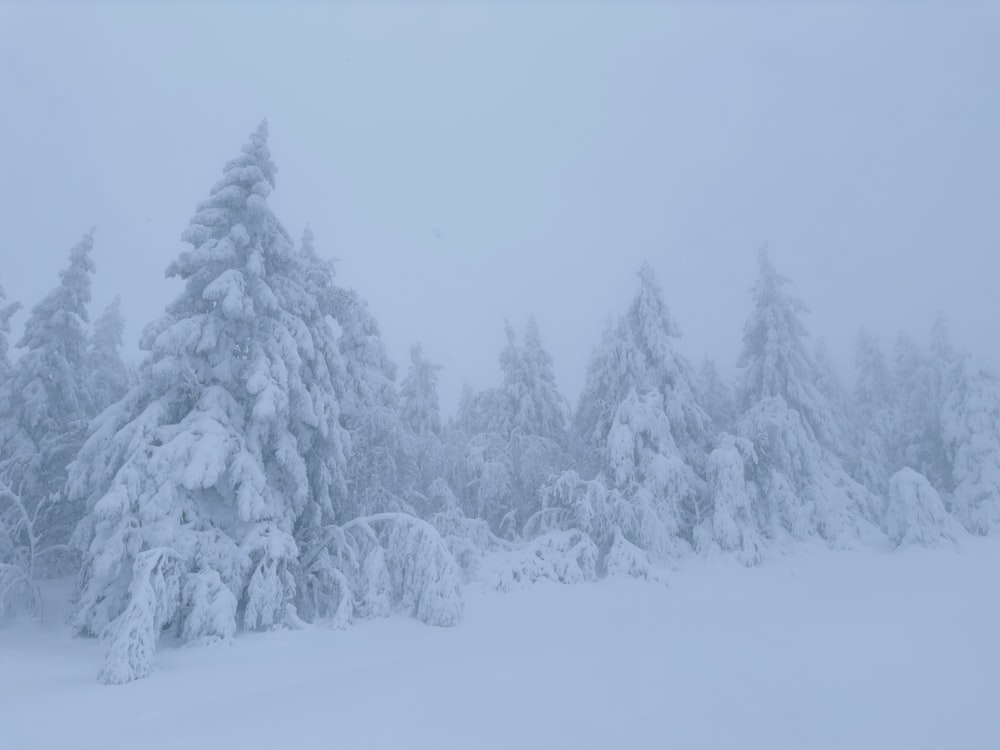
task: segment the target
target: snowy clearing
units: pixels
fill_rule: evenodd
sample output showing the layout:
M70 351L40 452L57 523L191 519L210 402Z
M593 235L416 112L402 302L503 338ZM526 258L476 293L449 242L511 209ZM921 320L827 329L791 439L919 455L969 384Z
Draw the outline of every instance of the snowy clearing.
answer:
M507 594L468 589L465 621L455 628L432 628L402 616L362 623L341 632L324 628L241 635L229 646L161 648L155 674L126 686L102 686L93 681L104 655L99 642L73 638L51 610L45 627L12 623L0 630L0 694L6 750L78 747L125 748L275 748L317 743L380 748L643 747L720 748L996 748L1000 739L1000 580L1000 539L966 539L961 549L799 553L751 570L727 562L694 561L671 575L669 588L622 578L572 586L544 583Z

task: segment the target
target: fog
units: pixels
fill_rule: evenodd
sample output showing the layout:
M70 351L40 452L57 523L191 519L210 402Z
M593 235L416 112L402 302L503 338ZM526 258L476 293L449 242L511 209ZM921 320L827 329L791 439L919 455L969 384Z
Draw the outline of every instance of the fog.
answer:
M132 358L140 330L181 290L163 271L184 245L178 236L229 160L262 118L268 118L279 183L270 203L295 237L309 223L321 254L338 258L338 277L370 302L392 357L403 367L410 344L421 341L429 358L442 364L442 405L453 409L463 382L479 388L498 382L504 318L519 327L534 312L564 392L574 401L605 321L627 306L643 258L653 263L684 336L680 347L693 361L709 353L725 372L734 368L759 246L768 242L772 259L810 308L810 333L824 338L845 379L850 376L854 338L860 325L889 339L902 328L923 339L938 309L947 313L957 343L998 366L1000 183L1000 9L988 4L596 4L248 4L0 4L1 284L29 308L53 285L71 247L90 226L97 226L94 314L120 293Z

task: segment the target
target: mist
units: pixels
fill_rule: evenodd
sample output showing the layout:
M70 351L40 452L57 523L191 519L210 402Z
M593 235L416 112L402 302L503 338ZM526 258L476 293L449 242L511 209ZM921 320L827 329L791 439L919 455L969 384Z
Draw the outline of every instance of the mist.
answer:
M4 748L312 747L321 744L393 747L982 748L996 746L1000 559L1000 272L1000 8L994 3L88 3L0 2L0 734Z
M86 4L4 4L0 9L0 92L7 114L0 123L5 150L0 222L5 234L0 282L28 307L45 293L79 235L96 225L94 310L121 294L128 350L136 360L138 335L181 289L163 271L183 247L179 235L223 162L263 117L269 119L279 176L272 205L294 237L310 224L320 255L337 258L338 279L369 301L391 356L403 366L411 343L422 342L427 358L441 364L442 403L451 412L464 382L478 389L497 383L505 318L519 328L534 313L563 391L575 403L589 358L607 321L627 306L643 258L656 269L689 359L710 355L726 373L736 365L758 248L766 242L776 264L811 310L805 321L814 337L823 337L845 381L853 375L854 340L861 325L889 340L902 329L923 340L937 311L946 313L957 343L998 365L994 321L1000 317L996 207L1000 202L998 9L989 4L579 4L301 4L279 8L258 4Z

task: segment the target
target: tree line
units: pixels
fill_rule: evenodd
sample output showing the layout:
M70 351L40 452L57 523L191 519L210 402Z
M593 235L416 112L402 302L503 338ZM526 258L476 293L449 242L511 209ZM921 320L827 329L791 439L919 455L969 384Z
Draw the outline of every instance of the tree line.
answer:
M189 246L166 269L184 290L141 335L142 362L134 369L121 360L123 321L118 300L90 323L93 231L74 246L56 287L30 310L13 361L9 355L10 318L20 307L0 296L0 616L41 613L40 579L80 571L71 628L108 643L100 681L120 684L149 674L163 632L190 643L229 639L239 631L294 627L320 619L338 625L402 610L430 624L453 625L462 617L462 584L477 579L502 590L541 577L570 583L614 574L658 579L661 562L690 554L724 554L752 566L796 544L816 539L830 546L936 544L1000 528L1000 386L995 375L952 347L943 317L935 321L928 352L901 335L891 352L867 332L858 335L856 383L848 392L801 322L805 309L762 249L735 380L730 382L707 360L696 368L676 350L679 335L651 266L640 267L633 302L608 327L592 356L579 402L572 408L557 388L551 359L533 318L520 333L508 325L498 387L464 392L455 417L443 421L437 396L437 367L415 345L402 379L384 349L376 319L358 293L341 285L308 228L296 242L267 204L276 175L263 122L197 208L182 238Z

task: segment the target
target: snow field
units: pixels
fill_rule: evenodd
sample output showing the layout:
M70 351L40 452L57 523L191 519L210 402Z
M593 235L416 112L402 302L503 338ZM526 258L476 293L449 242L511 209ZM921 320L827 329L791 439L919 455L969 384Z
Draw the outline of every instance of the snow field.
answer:
M1000 582L990 573L1000 568L1000 541L967 538L957 549L835 552L806 549L751 570L724 560L694 560L670 575L670 587L620 578L570 586L545 582L505 594L469 587L464 621L455 628L432 628L402 616L365 622L339 632L318 625L302 630L240 635L229 646L161 647L152 677L122 686L102 686L93 681L105 648L94 640L73 639L52 610L43 629L16 623L0 628L0 706L5 750L57 748L290 748L304 746L350 746L372 748L852 748L995 748L1000 745Z

